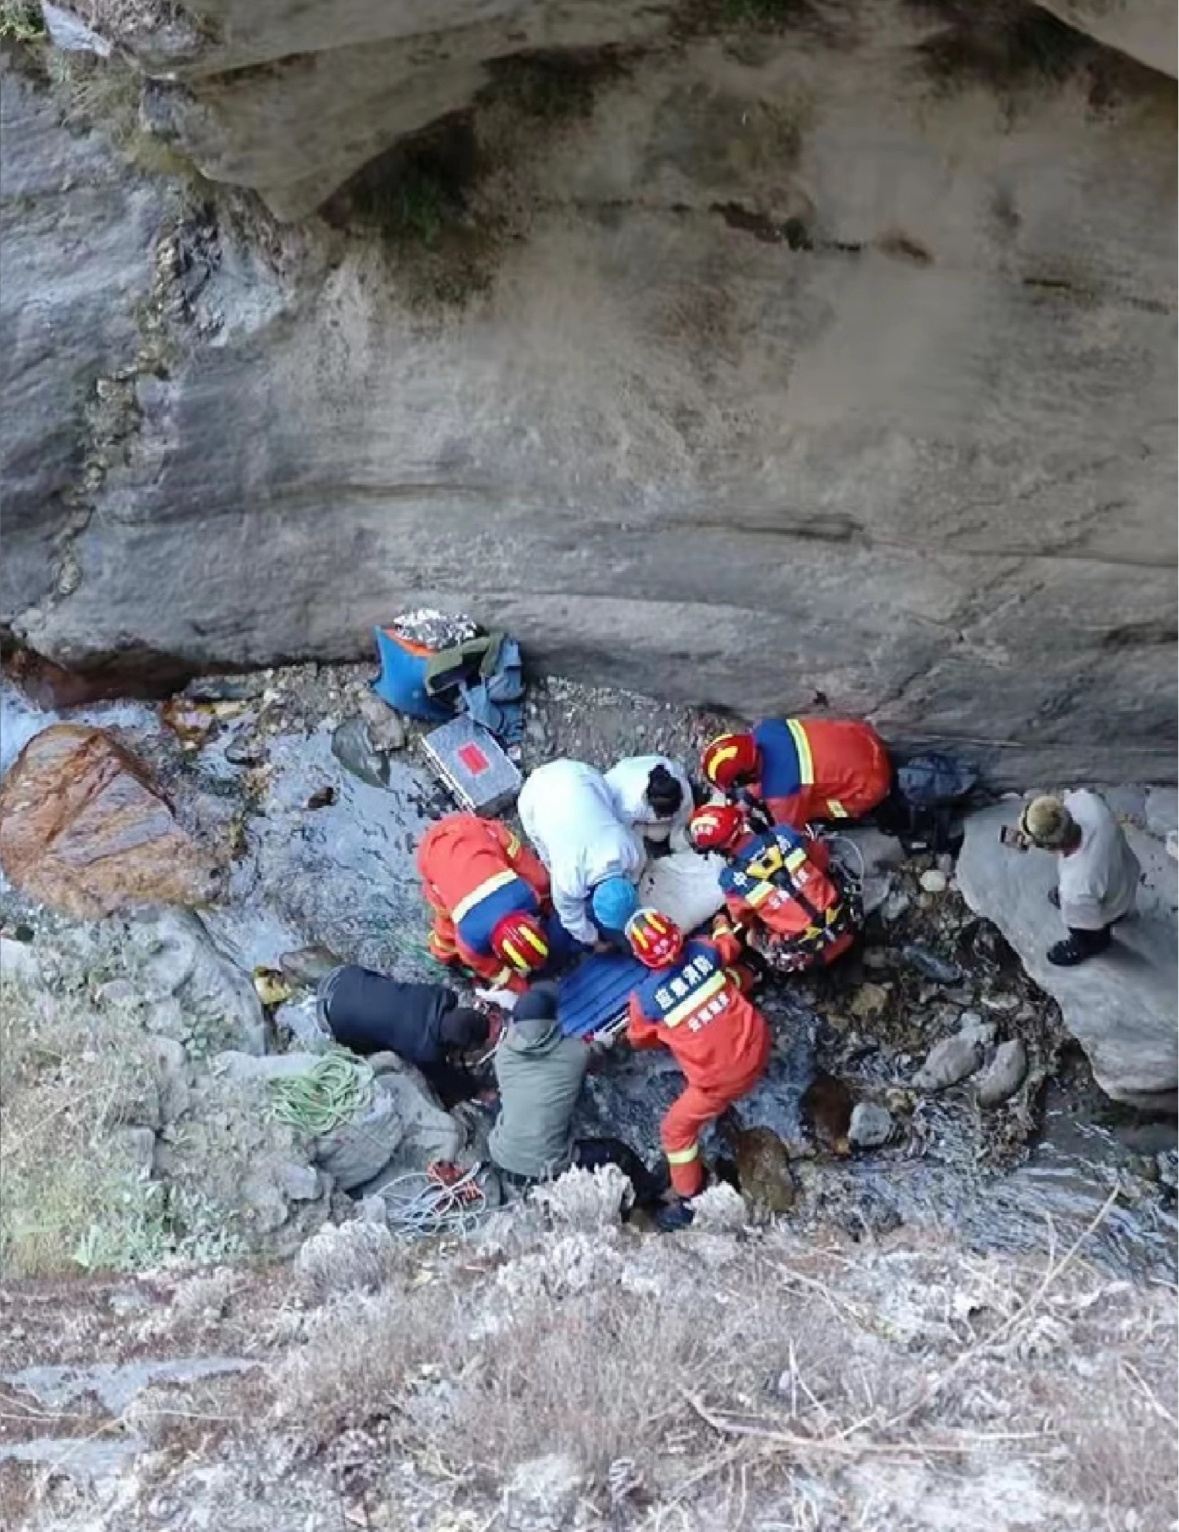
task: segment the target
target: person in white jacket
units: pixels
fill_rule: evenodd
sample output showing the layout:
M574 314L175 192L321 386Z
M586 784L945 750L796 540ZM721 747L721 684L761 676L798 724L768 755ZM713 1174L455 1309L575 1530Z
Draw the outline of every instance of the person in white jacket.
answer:
M611 790L602 773L587 764L560 758L537 768L526 780L519 795L518 810L523 830L550 872L553 906L567 933L585 945L599 945L609 932L621 932L638 903L634 888L646 860L640 838L619 818Z
M686 772L681 764L664 755L654 754L622 759L604 775L613 795L618 817L651 842L669 841L673 851L691 850L685 828L694 808L693 791Z

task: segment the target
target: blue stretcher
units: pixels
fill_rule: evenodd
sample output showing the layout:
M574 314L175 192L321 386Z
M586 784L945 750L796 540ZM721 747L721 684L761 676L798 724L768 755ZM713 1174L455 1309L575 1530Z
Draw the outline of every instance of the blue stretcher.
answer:
M586 1038L611 1029L625 1017L630 995L642 982L649 971L637 959L621 953L592 953L586 955L579 964L558 981L559 1013L562 1030L565 1035Z

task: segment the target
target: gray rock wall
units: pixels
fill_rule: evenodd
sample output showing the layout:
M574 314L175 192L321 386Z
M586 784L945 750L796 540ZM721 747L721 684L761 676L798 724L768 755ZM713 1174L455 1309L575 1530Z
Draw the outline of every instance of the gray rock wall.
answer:
M870 714L892 736L966 743L1014 782L1059 775L1160 779L1174 774L1174 84L1049 22L1054 56L955 22L956 8L894 3L779 34L699 30L635 55L580 57L580 73L486 68L493 84L435 140L380 158L312 217L279 227L242 199L204 196L199 213L112 164L108 151L38 121L47 108L23 81L6 77L5 219L28 256L3 284L5 371L21 453L5 462L15 563L2 614L17 635L54 659L85 666L148 653L203 666L365 653L371 626L411 601L463 606L516 629L537 658L575 673L750 713L822 706ZM124 365L133 379L126 439L79 488L95 433L77 413L97 372ZM54 220L96 218L94 256L82 266L54 254ZM114 185L96 216L84 164L98 155ZM14 206L8 168L34 162L43 178ZM36 345L29 312L58 324L56 346Z

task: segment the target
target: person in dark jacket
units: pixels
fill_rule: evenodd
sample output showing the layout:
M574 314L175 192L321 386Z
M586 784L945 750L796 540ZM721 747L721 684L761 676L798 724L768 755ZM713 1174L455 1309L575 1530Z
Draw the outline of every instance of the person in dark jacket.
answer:
M488 1018L478 1010L460 1006L456 992L437 984L396 981L358 965L346 965L332 970L321 982L318 993L319 1015L336 1042L362 1056L388 1050L419 1068L446 1107L473 1096L479 1087L461 1061L464 1055L487 1044L489 1033Z

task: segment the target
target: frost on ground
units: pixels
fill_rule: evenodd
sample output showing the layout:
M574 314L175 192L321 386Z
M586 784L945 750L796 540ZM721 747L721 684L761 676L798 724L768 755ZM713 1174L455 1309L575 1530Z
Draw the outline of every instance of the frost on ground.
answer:
M221 1526L267 1532L296 1527L449 1528L807 1529L811 1532L987 1532L1014 1527L1079 1532L1148 1532L1173 1526L1175 1473L1175 1292L1113 1280L1085 1265L1084 1247L1054 1248L1023 1264L909 1236L881 1243L803 1242L783 1228L690 1230L674 1237L639 1236L586 1210L606 1190L585 1177L553 1192L575 1209L571 1219L550 1206L500 1218L482 1240L400 1246L359 1222L312 1238L290 1274L226 1283L188 1279L142 1298L146 1312L121 1321L136 1337L162 1337L170 1308L182 1330L200 1314L202 1346L261 1356L261 1370L201 1381L197 1392L134 1416L150 1447L133 1468L83 1491L51 1475L29 1479L22 1524L68 1532Z

